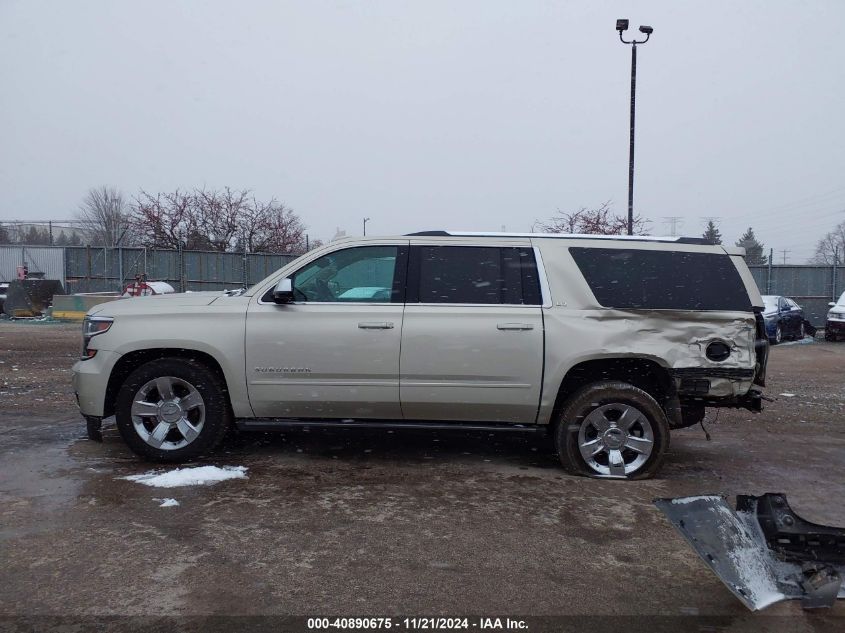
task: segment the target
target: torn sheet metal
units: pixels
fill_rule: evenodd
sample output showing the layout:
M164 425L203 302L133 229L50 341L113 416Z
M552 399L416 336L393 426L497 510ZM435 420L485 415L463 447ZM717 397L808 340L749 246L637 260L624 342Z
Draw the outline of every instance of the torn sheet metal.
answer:
M845 599L845 529L814 524L799 517L789 506L783 494L767 493L759 497L738 495L736 511L730 508L724 495L711 495L655 500L657 506L733 594L751 610L759 610L783 600L800 599L804 608L831 607L837 598Z

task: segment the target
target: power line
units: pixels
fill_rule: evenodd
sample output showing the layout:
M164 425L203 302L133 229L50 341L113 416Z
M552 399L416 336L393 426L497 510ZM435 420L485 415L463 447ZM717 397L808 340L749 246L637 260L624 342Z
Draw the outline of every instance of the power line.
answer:
M665 216L662 223L670 225L670 235L674 237L677 235L677 227L682 224L683 224L683 220L682 216Z
M790 213L805 207L811 207L815 205L826 205L834 202L836 198L841 197L845 198L845 191L834 190L828 193L810 197L762 209L756 211L737 214L735 217L744 218L766 214L767 215L782 215L785 213ZM845 211L845 202L838 206Z

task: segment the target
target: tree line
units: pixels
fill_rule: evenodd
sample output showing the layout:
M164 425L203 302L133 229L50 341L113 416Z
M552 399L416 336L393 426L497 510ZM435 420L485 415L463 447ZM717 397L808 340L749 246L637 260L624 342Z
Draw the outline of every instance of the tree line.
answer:
M596 208L590 209L583 207L573 212L566 212L559 210L550 220L534 222L541 232L554 233L613 235L627 235L627 218L612 212L612 201L605 201ZM746 260L749 265L764 265L768 263L768 257L764 252L764 246L757 238L751 226L736 242L736 246L746 248ZM723 244L722 235L713 220L709 220L702 237L714 244ZM639 215L634 215L632 223L634 235L649 235L651 222Z
M58 245L88 245L101 247L136 246L152 248L247 252L300 253L320 245L320 240L309 241L306 236L306 226L294 211L276 199L260 200L250 190L225 187L219 190L202 188L153 193L142 190L128 201L123 193L114 188L104 186L89 190L75 213L74 224L80 230L55 228L52 243ZM17 242L36 245L51 243L51 238L47 228L32 226L19 236ZM11 243L11 232L0 223L0 243Z
M35 245L52 243L61 246L84 245L114 247L119 245L171 249L183 248L191 250L299 253L321 245L320 240L307 240L304 223L293 210L274 198L264 201L257 199L250 190L225 187L219 190L200 188L151 193L142 189L129 201L119 190L104 186L89 190L75 214L75 221L84 237L72 229L66 233L58 226L53 240L45 228L31 226L17 238L16 242ZM613 235L627 234L627 218L613 212L611 201L606 201L593 209L582 207L572 212L559 211L547 220L534 222L541 232ZM829 265L845 261L845 220L818 241L812 263ZM751 265L764 265L769 262L764 247L750 226L734 244L746 249L746 261ZM715 244L722 244L722 235L714 221L709 220L702 237ZM651 221L637 214L633 219L633 234L640 235L650 234ZM13 242L9 229L0 222L0 244Z

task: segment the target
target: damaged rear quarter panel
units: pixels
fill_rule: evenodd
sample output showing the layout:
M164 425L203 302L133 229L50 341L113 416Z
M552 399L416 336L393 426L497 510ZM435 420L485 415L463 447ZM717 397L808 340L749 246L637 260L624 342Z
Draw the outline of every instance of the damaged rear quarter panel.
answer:
M569 370L582 362L599 359L638 358L650 360L667 369L706 368L754 370L756 362L754 350L755 320L753 312L730 311L658 310L625 310L605 308L600 306L567 250L545 240L535 240L540 244L551 295L551 306L543 309L546 338L544 383L538 422L542 424L549 423L561 383ZM709 396L727 397L745 394L752 386L751 378L744 380L712 377ZM719 362L710 361L704 353L708 344L717 340L727 343L732 352L726 360ZM714 252L718 247L672 244L673 250L681 250Z

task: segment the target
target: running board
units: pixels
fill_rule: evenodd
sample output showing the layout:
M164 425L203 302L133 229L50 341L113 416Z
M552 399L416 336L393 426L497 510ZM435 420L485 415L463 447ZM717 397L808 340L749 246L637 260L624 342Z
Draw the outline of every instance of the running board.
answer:
M270 418L262 419L249 418L236 420L236 425L239 430L248 431L282 431L300 428L354 428L396 430L411 429L457 431L475 431L532 433L547 432L547 425L530 425L499 423L416 421L356 420L352 419L340 420L331 420L283 418Z

